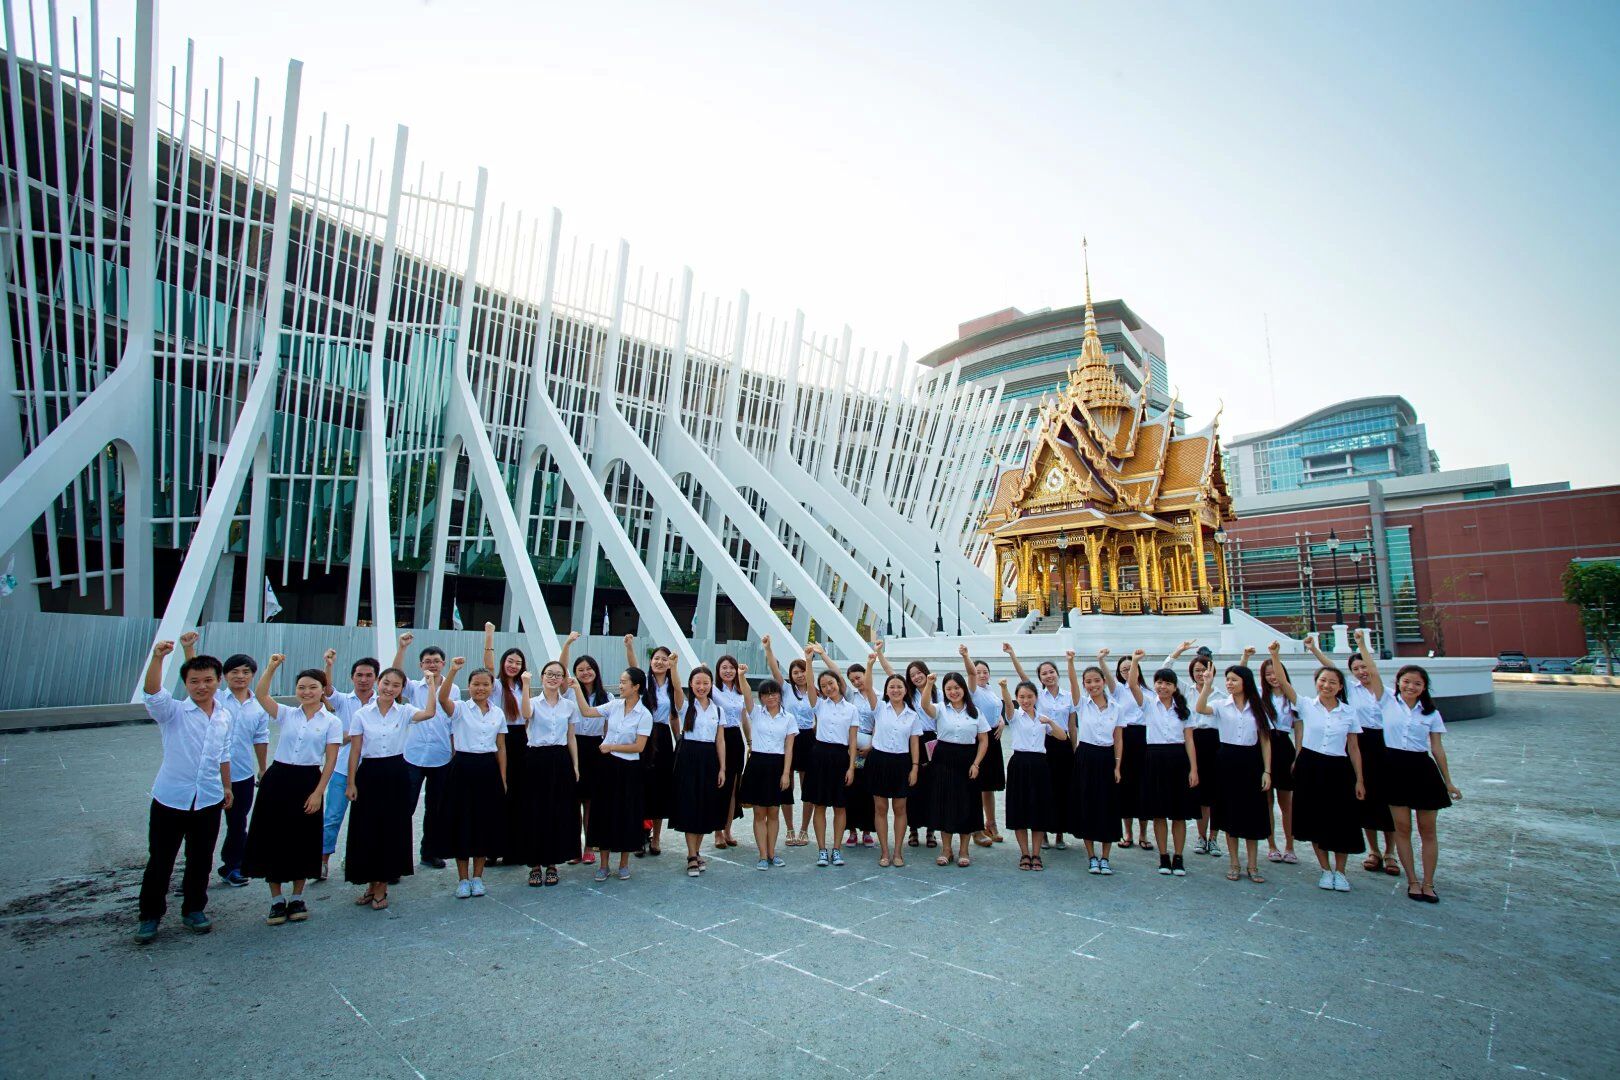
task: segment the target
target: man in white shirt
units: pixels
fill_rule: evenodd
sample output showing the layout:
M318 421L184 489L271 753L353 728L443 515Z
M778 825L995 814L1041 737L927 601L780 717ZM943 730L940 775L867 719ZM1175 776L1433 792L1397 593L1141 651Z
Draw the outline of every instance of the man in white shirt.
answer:
M186 849L186 867L183 877L182 922L188 929L203 934L212 929L206 913L208 879L222 811L232 804L230 761L231 723L216 697L223 671L219 659L204 655L185 661L180 672L188 697L178 702L163 685L163 661L176 647L171 640L156 643L144 680L145 704L163 739L163 759L153 785L149 821L149 857L140 892L137 944L151 941L166 910L168 885L182 841Z
M444 846L443 832L446 816L445 798L452 750L450 719L441 708L431 719L412 724L405 741L404 756L409 767L413 788L411 811L413 816L425 786L426 792L420 848L421 864L441 870L447 864L435 852ZM446 661L444 649L430 644L420 651L418 659L423 678L407 680L404 698L418 710L433 706L430 677L443 674ZM401 651L410 645L414 635L407 633L400 637ZM453 702L461 699L460 687L452 685L449 693Z

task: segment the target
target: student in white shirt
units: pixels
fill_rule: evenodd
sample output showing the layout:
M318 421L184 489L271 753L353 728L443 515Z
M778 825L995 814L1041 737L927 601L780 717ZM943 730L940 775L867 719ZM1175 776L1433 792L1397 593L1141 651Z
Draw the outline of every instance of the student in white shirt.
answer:
M588 834L591 808L597 780L605 759L600 750L604 732L602 716L599 711L589 715L581 713L576 722L576 741L578 748L580 767L579 793L581 801L581 818L584 829ZM598 710L610 701L597 661L589 653L570 662L570 654L573 644L582 637L579 631L571 631L563 644L559 660L586 702ZM586 866L596 862L596 852L587 845L581 860Z
M942 703L935 689L924 690L932 674L927 664L920 660L913 660L906 665L904 674L907 690L907 702L921 723L923 752L917 779L908 796L907 805L909 832L908 846L919 847L919 835L926 830L926 847L938 847L935 825L931 819L933 778L930 749L935 743L935 716ZM894 675L895 671L886 655L884 641L873 642L876 656L886 675ZM930 707L924 707L924 698L932 694Z
M411 785L410 811L413 817L419 800L423 802L423 827L419 845L422 864L435 869L445 868L445 860L435 853L445 845L445 800L452 750L449 714L437 708L435 686L442 682L446 659L445 651L437 645L429 645L419 651L418 662L423 678L407 680L401 699L417 709L428 708L434 710L427 719L409 726L403 753ZM408 647L415 637L408 632L400 637L402 647ZM452 686L452 700L460 700L460 688Z
M630 854L639 848L644 837L642 810L643 786L640 773L640 757L650 737L653 724L651 713L643 703L647 680L645 670L629 666L618 680L619 696L599 706L589 703L577 681L570 682L581 718L601 721L603 731L596 749L600 758L586 841L597 850L598 858L593 880L604 882L609 878L608 863L613 851L619 852L618 879L627 880L631 877Z
M1421 665L1403 665L1398 671L1393 689L1384 683L1366 639L1366 631L1361 631L1360 650L1368 669L1368 686L1379 700L1385 751L1386 779L1384 796L1389 800L1400 861L1408 880L1408 899L1439 903L1433 882L1438 856L1436 824L1437 812L1463 796L1451 778L1442 739L1446 726L1431 696L1429 674ZM1417 878L1411 838L1414 815L1422 844L1422 880Z
M324 706L327 688L325 671L315 667L299 671L295 681L296 706L279 705L270 695L271 683L286 657L279 653L271 656L255 690L255 703L279 728L273 763L265 772L247 837L244 866L249 876L265 879L272 901L266 921L271 926L307 920L308 910L303 898L305 883L320 874L322 793L333 771L343 737L341 720ZM282 884L292 882L291 898L282 900Z
M1266 835L1270 825L1267 812L1270 785L1272 712L1269 699L1258 692L1253 671L1245 664L1228 666L1225 675L1226 694L1219 700L1212 697L1213 680L1203 686L1194 708L1199 715L1214 716L1221 743L1218 761L1217 800L1212 813L1212 828L1227 831L1229 867L1226 876L1229 881L1240 881L1238 839L1246 841L1248 878L1257 884L1265 881L1257 865L1258 840Z
M873 711L865 696L868 665L850 664L842 673L846 681L845 698L856 708L858 719L856 770L854 779L846 794L845 818L847 833L844 843L847 848L874 846L875 817L873 800L866 771L867 761L870 753L873 724ZM837 667L824 653L822 659L826 670L837 672Z
M1077 679L1073 649L1065 653L1071 683L1078 683L1083 692L1077 704L1074 723L1075 759L1070 795L1069 824L1072 833L1084 841L1088 857L1088 873L1109 876L1113 873L1109 861L1112 845L1120 839L1121 829L1118 795L1126 719L1123 710L1108 691L1105 648L1099 655L1097 665L1089 666Z
M643 763L645 819L652 823L644 855L655 857L661 855L661 832L674 804L674 781L676 758L673 717L684 706L677 658L672 650L664 646L656 646L649 655L647 669L649 676L646 703L655 723ZM626 634L624 638L627 666L640 666L636 651L634 635Z
M352 808L346 839L344 870L346 882L367 886L353 903L380 911L389 907L388 892L389 884L413 873L412 826L415 787L404 754L411 729L438 716L436 697L440 676L432 674L425 680L429 695L423 707L414 707L404 697L408 678L399 668L387 668L378 677L374 698L356 712L348 728L350 751L346 794Z
M722 713L722 735L726 745L727 761L742 762L746 755L745 729L747 720L742 686L743 678L738 661L732 655L722 655L715 663L713 696ZM725 786L727 795L727 816L721 828L716 831L714 841L717 848L741 846L733 834L733 821L742 817L737 793L740 776L733 772L727 774Z
M943 866L950 862L954 836L957 849L956 864L966 868L971 862L968 851L970 837L984 828L981 797L977 785L980 767L988 746L989 719L980 712L970 696L967 682L961 672L946 672L942 682L943 705L936 714L936 742L933 759L935 773L931 822L941 833L942 851L935 864Z
M523 854L528 848L526 830L528 796L527 789L525 716L518 705L522 695L522 675L530 669L523 650L515 647L504 650L497 659L494 649L495 624L487 621L484 628L483 665L494 675L494 687L491 699L502 712L507 723L505 848L494 862L515 865L523 862Z
M354 716L360 709L374 700L377 681L383 667L380 661L372 657L362 657L351 664L351 692L335 691L332 675L337 653L330 648L327 652L327 708L341 720L344 740L340 747L334 772L327 782L323 823L323 862L318 880L325 881L330 875L330 857L335 853L338 835L349 806L346 792L350 752L349 737ZM404 653L402 645L396 652L392 667L402 671Z
M1281 692L1281 682L1288 677L1280 659L1268 658L1260 664L1258 683L1260 691L1269 696L1274 714L1270 738L1272 743L1272 791L1276 805L1267 804L1272 817L1272 831L1268 838L1268 862L1294 864L1298 861L1294 849L1293 807L1294 797L1293 766L1297 751L1294 741L1295 714L1292 704ZM1276 845L1276 827L1280 823L1284 836L1284 848L1279 851Z
M1141 682L1142 650L1136 650L1131 658L1127 686L1143 716L1146 741L1138 806L1145 819L1152 822L1159 849L1159 874L1185 876L1184 852L1187 820L1199 816L1197 790L1199 779L1190 710L1173 670L1165 667L1154 673L1152 693L1144 693Z
M179 672L187 697L178 702L163 685L163 661L176 647L172 641L156 642L143 683L147 713L157 723L163 744L163 758L152 789L148 834L149 856L140 891L139 924L133 939L142 945L153 940L166 909L169 883L182 842L186 849L187 863L183 878L182 922L188 929L203 934L212 929L206 913L208 879L222 811L231 805L230 723L216 696L223 669L217 657L198 656L183 663Z
M1069 737L1065 742L1049 736L1046 743L1047 761L1056 817L1047 829L1052 846L1059 850L1067 850L1065 835L1071 802L1071 782L1076 761L1075 736L1076 732L1075 715L1076 704L1084 698L1071 663L1069 686L1060 690L1058 666L1049 659L1038 664L1035 679L1031 680L1010 643L1003 643L1002 648L1009 658L1018 679L1037 685L1037 707L1041 715L1048 716L1065 726Z
M1365 850L1359 823L1358 802L1365 798L1358 738L1361 729L1356 714L1348 704L1342 672L1326 666L1316 671L1314 696L1297 695L1279 659L1280 644L1274 641L1270 648L1279 694L1293 707L1294 729L1299 745L1292 767L1295 775L1294 830L1297 837L1311 843L1322 872L1319 888L1347 892L1351 889L1344 872L1348 856Z
M739 800L753 808L753 824L757 849L761 853L755 869L762 870L785 866L785 862L777 852L780 811L793 803L793 761L798 729L797 718L784 707L782 686L774 680L764 680L759 687L758 702L750 711L748 759L739 789Z
M1110 695L1119 705L1125 720L1123 750L1120 769L1119 798L1122 817L1122 839L1119 845L1123 850L1138 847L1144 851L1152 851L1154 846L1148 838L1148 819L1142 817L1139 807L1143 767L1146 754L1146 729L1142 709L1127 686L1126 671L1132 660L1131 655L1122 656L1111 670L1104 661L1106 650L1098 656L1098 665L1104 673Z
M729 759L724 738L721 708L713 698L713 675L706 666L700 665L690 672L684 696L685 706L679 718L681 742L676 761L675 800L670 813L670 828L685 835L687 877L696 877L707 869L707 861L699 855L704 834L716 830L723 824L729 807L726 797L728 768L738 768L742 764Z
M248 884L248 878L241 869L251 811L254 804L257 778L264 774L268 761L269 730L267 717L254 699L253 682L257 672L257 661L244 654L233 654L224 660L224 687L215 695L225 708L232 727L232 806L224 815L224 837L221 843L218 875L229 885L239 888ZM197 655L198 631L187 631L178 638L185 658L189 660Z
M1361 865L1366 872L1381 872L1389 876L1400 876L1394 833L1394 822L1385 790L1386 761L1382 713L1378 697L1369 688L1370 671L1363 653L1354 651L1349 658L1344 678L1348 704L1355 713L1361 728L1358 739L1362 758L1362 776L1367 796L1359 805L1368 854ZM1305 637L1304 644L1323 667L1339 667L1334 660L1320 649L1315 634Z
M445 803L444 848L434 854L455 860L458 872L457 899L486 895L482 875L488 861L508 850L507 827L508 724L504 710L496 702L495 674L486 668L475 669L469 677L467 698L455 702L450 695L465 659L457 656L451 660L447 679L440 686L436 694L441 713L450 716L454 755L450 761ZM521 672L516 703L518 717L525 723L532 712L529 671Z
M976 783L981 793L981 806L986 828L974 837L976 846L987 847L1006 841L997 826L995 793L1006 789L1007 782L1002 740L1005 723L1002 695L990 682L990 668L986 662L973 660L965 643L959 649L974 704L990 725L987 748Z
M1048 766L1047 738L1068 746L1067 722L1039 713L1037 688L1026 680L1018 682L1015 702L1008 692L1006 679L1001 679L999 685L1012 751L1007 770L1006 823L1014 832L1020 849L1019 870L1024 871L1044 871L1040 853L1045 841L1045 829L1058 815L1053 799Z
M809 694L816 721L811 766L805 777L804 798L818 846L817 867L844 866L844 860L837 842L844 832L847 793L854 780L859 723L859 714L854 704L845 698L843 678L835 671L827 669L809 687ZM826 810L829 806L833 811L832 835L835 842L830 851L826 844ZM816 654L826 655L819 643L806 647L804 657L808 666Z
M881 702L873 691L871 681L863 682L862 693L873 712L872 745L867 758L867 782L874 801L874 814L880 853L878 867L905 866L900 844L907 832L910 792L916 785L922 754L921 740L923 733L921 719L907 702L908 687L905 678L891 673L885 678ZM933 710L932 698L923 698L920 703L927 709ZM891 805L893 809L893 845L889 826Z
M541 669L541 694L531 699L532 713L525 726L527 738L527 773L530 781L524 833L527 845L522 857L529 866L528 885L533 887L558 885L558 863L580 861L581 833L578 788L580 766L575 727L579 712L572 694L564 694L565 668L556 660L547 662ZM514 748L508 747L509 760Z
M809 677L809 667L800 656L793 659L784 673L774 653L771 634L760 636L770 676L783 688L783 706L795 719L799 733L807 737L800 742L801 752L795 756L793 766L802 788L803 776L808 767L810 757L808 744L813 741L814 718L806 688ZM795 832L793 806L791 802L780 809L786 824L784 845L788 847L806 846L809 842L807 822L803 831Z
M1198 840L1193 849L1194 854L1218 857L1223 853L1218 844L1218 830L1211 825L1212 810L1216 800L1219 777L1218 761L1220 744L1219 733L1213 715L1200 714L1195 711L1193 715L1193 735L1200 781L1197 791L1200 813L1197 826ZM1188 663L1188 674L1194 697L1214 679L1213 659L1207 652L1201 652Z

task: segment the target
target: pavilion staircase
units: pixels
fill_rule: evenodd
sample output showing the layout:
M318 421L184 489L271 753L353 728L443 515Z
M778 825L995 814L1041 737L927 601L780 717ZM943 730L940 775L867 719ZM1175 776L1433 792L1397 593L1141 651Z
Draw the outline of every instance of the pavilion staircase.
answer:
M1054 633L1064 627L1064 616L1060 613L1054 613L1043 616L1031 625L1026 632L1034 634L1045 634Z

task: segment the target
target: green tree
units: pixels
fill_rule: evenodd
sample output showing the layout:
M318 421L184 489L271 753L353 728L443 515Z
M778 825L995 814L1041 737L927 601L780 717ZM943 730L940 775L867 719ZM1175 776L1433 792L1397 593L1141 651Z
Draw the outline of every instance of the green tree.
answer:
M1565 599L1578 607L1583 626L1588 636L1601 644L1610 672L1614 671L1614 640L1620 633L1620 561L1583 561L1575 560L1567 567L1562 580Z

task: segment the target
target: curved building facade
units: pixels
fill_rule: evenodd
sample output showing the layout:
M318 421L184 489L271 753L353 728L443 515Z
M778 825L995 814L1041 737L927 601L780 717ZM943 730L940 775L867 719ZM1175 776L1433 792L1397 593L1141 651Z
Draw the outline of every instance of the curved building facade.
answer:
M1237 437L1225 447L1226 470L1234 496L1253 497L1362 480L1383 479L1426 474L1438 470L1438 459L1428 446L1425 425L1419 422L1414 407L1402 396L1388 395L1346 400L1315 411L1276 429Z

